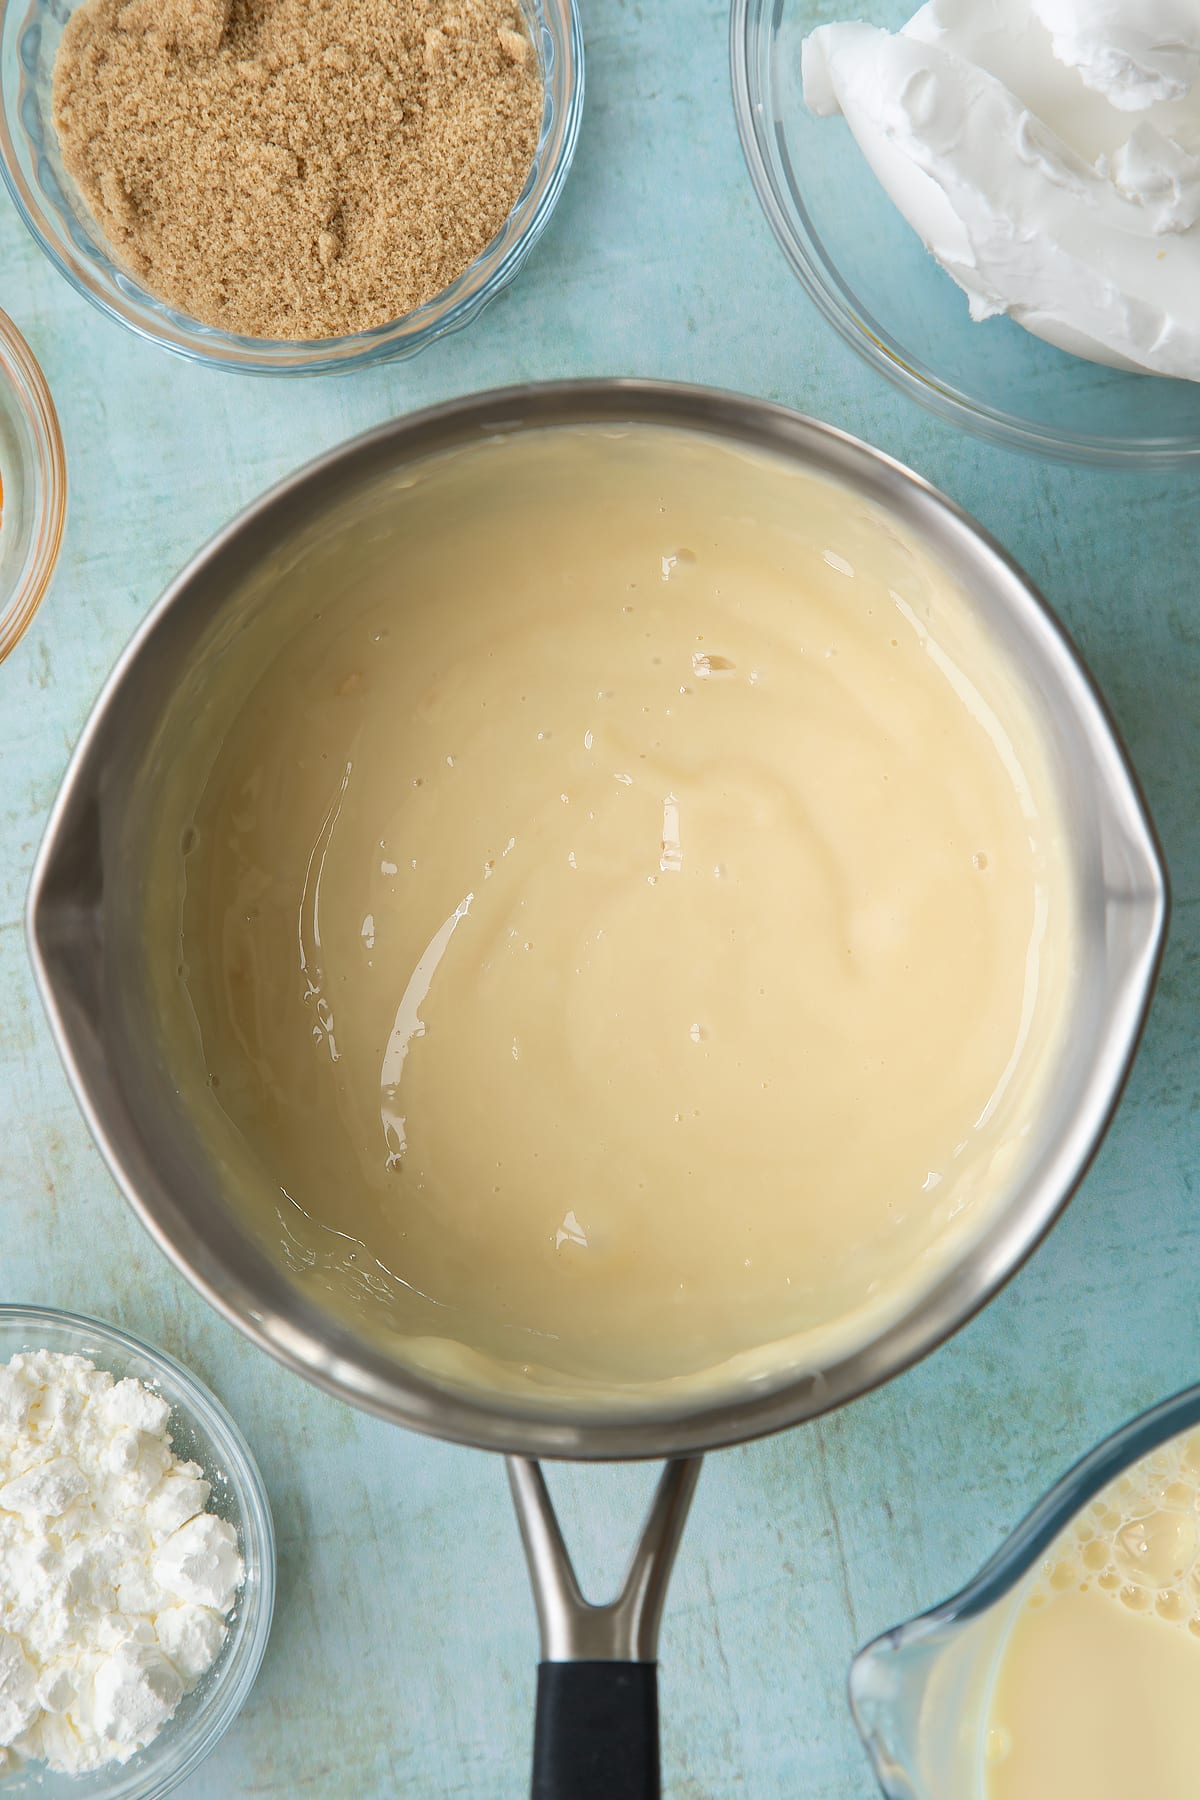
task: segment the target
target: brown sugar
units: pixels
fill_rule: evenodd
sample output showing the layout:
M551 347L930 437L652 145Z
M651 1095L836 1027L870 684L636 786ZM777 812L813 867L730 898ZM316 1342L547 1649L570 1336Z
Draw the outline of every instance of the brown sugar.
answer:
M455 279L498 232L525 184L537 146L544 97L537 59L516 0L84 0L65 29L55 68L52 105L64 161L117 258L152 292L196 320L253 337L311 339L354 333L392 320L433 297Z

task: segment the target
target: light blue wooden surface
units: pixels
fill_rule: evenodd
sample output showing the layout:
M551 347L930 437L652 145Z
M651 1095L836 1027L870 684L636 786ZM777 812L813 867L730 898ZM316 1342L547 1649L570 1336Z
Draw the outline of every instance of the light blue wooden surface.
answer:
M214 1316L164 1262L119 1200L73 1106L33 993L19 924L29 867L65 761L103 676L168 577L213 528L299 461L374 422L460 392L541 375L632 373L709 381L791 402L892 450L948 490L1002 538L1062 611L1107 693L1147 789L1173 872L1176 906L1172 939L1151 1026L1119 1119L1082 1193L1030 1266L980 1319L920 1368L826 1422L709 1460L673 1586L662 1646L667 1789L674 1800L865 1800L873 1790L843 1702L846 1663L856 1644L961 1583L1065 1464L1133 1410L1200 1377L1197 1049L1200 929L1196 762L1200 709L1200 518L1194 476L1095 473L1044 464L958 438L880 382L841 347L792 281L751 196L728 97L725 7L717 0L588 0L589 100L576 167L557 215L519 284L470 330L408 364L308 383L261 383L193 369L137 342L72 295L0 200L0 295L39 355L60 408L71 477L69 530L56 585L27 638L0 672L0 1299L69 1306L131 1327L194 1365L239 1417L262 1463L279 1524L281 1589L274 1639L249 1707L222 1747L182 1791L192 1800L239 1796L501 1800L525 1790L536 1637L501 1466L484 1456L423 1441L349 1411L284 1373ZM563 1470L555 1480L584 1569L602 1582L624 1560L631 1500L648 1490L647 1470Z

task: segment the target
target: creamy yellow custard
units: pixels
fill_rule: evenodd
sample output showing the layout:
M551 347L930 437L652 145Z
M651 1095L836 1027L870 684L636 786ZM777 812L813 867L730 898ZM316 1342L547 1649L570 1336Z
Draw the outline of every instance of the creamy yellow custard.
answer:
M1200 1435L1192 1434L1159 1450L1124 1475L1081 1513L1058 1543L1023 1604L1002 1653L992 1704L986 1748L985 1800L1193 1800L1200 1788Z
M788 462L673 429L597 427L531 431L437 458L409 471L340 546L292 575L293 616L211 762L184 846L181 961L214 1098L264 1173L257 1204L300 1278L362 1296L429 1361L481 1358L514 1377L599 1393L716 1371L823 1362L902 1310L1014 1179L1054 1061L1069 993L1076 917L1046 739L1019 676L948 572L879 509Z

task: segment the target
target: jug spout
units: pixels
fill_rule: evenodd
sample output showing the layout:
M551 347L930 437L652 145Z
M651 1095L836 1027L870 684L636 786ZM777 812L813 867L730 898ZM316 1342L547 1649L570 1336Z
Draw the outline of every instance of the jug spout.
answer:
M852 1713L886 1800L980 1800L990 1692L1012 1605L1011 1597L971 1615L930 1615L888 1632L862 1650L852 1665L849 1684Z

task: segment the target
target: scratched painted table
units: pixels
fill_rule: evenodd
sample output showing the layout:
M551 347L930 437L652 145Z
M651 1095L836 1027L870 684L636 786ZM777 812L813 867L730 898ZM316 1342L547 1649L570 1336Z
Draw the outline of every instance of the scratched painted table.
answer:
M1200 715L1200 518L1194 476L1081 473L959 440L865 370L835 340L790 278L749 193L727 95L725 10L720 0L588 1L589 102L575 171L555 220L517 287L476 326L413 363L315 383L262 383L195 370L133 340L67 291L0 199L0 302L27 332L59 402L72 483L68 539L54 591L0 681L0 1299L57 1304L114 1319L193 1364L239 1416L264 1468L280 1533L280 1596L273 1640L251 1703L221 1748L181 1791L193 1800L243 1796L518 1797L526 1783L536 1632L499 1462L406 1435L322 1397L242 1341L168 1267L119 1200L74 1108L32 990L19 923L29 868L64 763L102 677L170 574L217 525L301 459L394 413L480 387L537 376L624 372L710 381L788 401L876 441L943 485L1005 540L1064 613L1107 692L1148 790L1175 879L1174 932L1149 1033L1119 1119L1082 1193L1032 1263L982 1317L917 1370L827 1421L708 1462L674 1583L662 1642L666 1781L674 1800L866 1800L872 1789L842 1696L853 1647L966 1578L1061 1467L1125 1415L1200 1376L1197 1049L1200 930L1196 763ZM598 1584L624 1560L631 1498L648 1489L647 1470L570 1470L555 1478L583 1569Z

